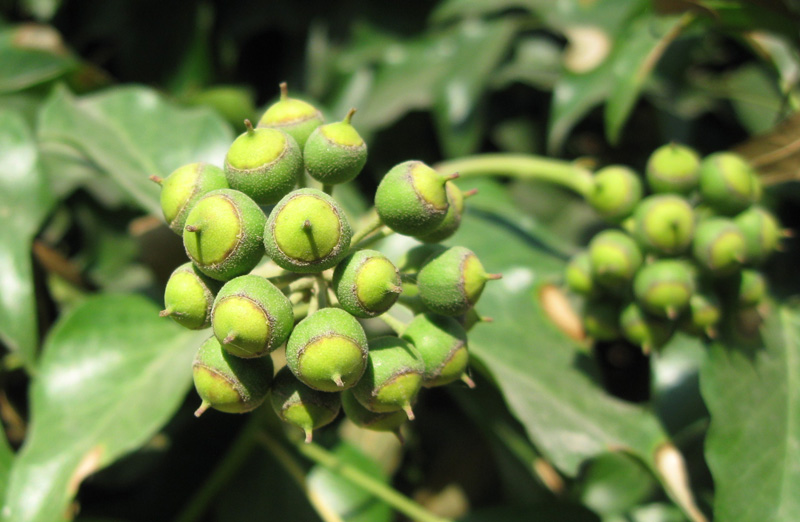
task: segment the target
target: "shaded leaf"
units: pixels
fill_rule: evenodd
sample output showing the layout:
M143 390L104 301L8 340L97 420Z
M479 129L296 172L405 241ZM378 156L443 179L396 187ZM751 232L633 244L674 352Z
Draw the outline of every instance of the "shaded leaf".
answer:
M592 461L582 477L579 488L581 502L590 508L595 512L605 516L624 513L640 504L656 491L657 484L652 474L637 461L624 453L612 453L603 455Z
M651 355L652 390L651 395L654 409L669 433L675 435L702 418L708 416L700 394L699 376L700 368L707 358L707 349L703 342L696 337L678 333L668 344Z
M800 171L796 168L800 160L800 113L796 113L774 128L771 132L754 137L734 148L734 151L744 156L758 171L763 182L767 184L773 184L800 179Z
M86 300L59 321L47 340L31 390L31 422L28 436L13 466L2 520L18 522L62 520L68 505L84 478L148 441L179 407L190 385L192 358L205 333L188 332L171 321L158 318L158 306L144 298L130 295L107 295Z
M14 92L52 80L62 76L76 67L77 62L66 50L59 34L52 27L26 24L11 27L0 30L0 93Z

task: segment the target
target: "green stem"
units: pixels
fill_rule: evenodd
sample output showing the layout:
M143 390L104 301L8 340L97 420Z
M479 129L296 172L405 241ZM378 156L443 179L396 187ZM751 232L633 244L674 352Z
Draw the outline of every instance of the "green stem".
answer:
M355 251L366 248L383 239L395 233L394 231L385 226L376 233L370 236L351 247L351 251Z
M360 229L352 236L351 241L351 245L356 245L366 237L381 228L383 224L378 214L375 212L370 216L369 220L365 226Z
M314 291L316 300L318 301L318 308L320 309L324 308L328 306L327 292L328 288L327 283L321 275L317 274L315 277Z
M292 288L292 284L304 278L309 278L308 274L307 274L289 272L276 276L266 278L276 286L280 288L288 286Z
M390 486L379 481L355 467L343 461L333 454L315 443L301 443L296 446L301 454L320 465L363 489L392 506L409 518L418 522L453 522L448 519L440 517L430 512L412 500L398 492Z
M388 312L387 312L377 317L380 319L386 324L400 337L407 327L406 324L390 315Z
M495 153L472 156L436 164L435 168L441 172L458 172L461 178L480 176L504 176L517 179L546 181L557 184L573 191L584 197L588 195L592 187L592 177L589 170L572 162L551 159L537 156L505 153Z
M334 190L335 185L333 184L323 184L322 189L323 192L329 195L332 195Z

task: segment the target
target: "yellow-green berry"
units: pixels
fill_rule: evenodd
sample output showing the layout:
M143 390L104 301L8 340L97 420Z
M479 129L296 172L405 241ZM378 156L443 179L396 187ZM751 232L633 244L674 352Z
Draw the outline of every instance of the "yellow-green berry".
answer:
M782 233L777 218L771 213L759 206L753 206L735 216L734 221L744 235L746 246L746 252L747 262L755 265L763 263L779 246Z
M262 357L282 345L288 337L294 324L294 317L291 304L287 297L267 279L256 275L244 275L227 282L217 295L212 312L212 326L215 335L227 351L236 356L245 358Z
M193 364L193 377L196 390L203 402L194 415L199 416L210 407L226 413L243 413L253 410L264 401L273 378L273 364L271 358L267 357L256 359L242 359L234 356L224 350L218 340L212 337L203 344L198 351Z
M228 188L229 186L223 170L215 166L205 163L192 163L183 166L172 172L166 179L162 179L157 176L151 176L151 179L161 185L160 202L165 219L171 230L181 236L188 215L196 202L204 195L214 190Z
M629 216L641 199L643 191L640 176L628 167L617 165L613 165L604 168L596 172L593 178L592 190L587 194L587 202L602 216L613 222L618 222Z
M612 290L617 290L627 287L627 283L633 279L634 275L642 263L642 255L638 245L630 236L620 230L606 230L596 234L589 244L588 251L594 280L602 286Z
M587 296L591 295L595 292L597 288L594 281L591 261L590 256L588 251L581 251L570 259L566 266L564 275L567 286L573 291L579 294Z
M619 326L620 309L618 303L614 301L606 299L590 299L585 303L582 316L584 328L587 335L596 340L603 341L609 341L619 338L621 334Z
M645 266L638 271L634 279L634 293L638 302L649 312L659 316L676 319L681 311L687 307L691 297L695 291L695 272L691 265L685 261L681 260L662 259Z
M266 217L258 205L246 195L238 191L230 189L220 189L206 194L197 202L187 218L183 234L183 243L188 256L201 272L215 279L225 281L251 271L264 256L263 235Z
M301 150L312 132L323 123L324 119L320 111L306 101L288 97L287 83L280 83L280 100L269 107L258 123L258 127L274 128L284 131L296 141Z
M693 244L693 256L704 269L714 276L720 276L731 275L739 270L746 260L747 247L744 235L732 220L724 218L714 218L703 221L698 225Z
M399 438L402 443L403 440L400 431L401 426L408 420L406 413L401 410L390 412L376 413L365 408L354 396L351 390L347 390L341 393L341 400L342 408L347 418L357 426L366 429L374 431L392 432Z
M351 119L356 110L352 108L343 121L319 126L312 133L305 144L303 153L306 170L311 177L324 184L338 184L350 181L360 173L366 163L367 157L367 146L363 139L351 124Z
M274 208L270 214L264 232L264 243L267 254L279 266L291 271L307 273L320 272L337 264L348 252L352 231L344 212L335 200L320 190L307 188L294 191L284 197Z
M661 255L676 255L685 251L691 243L694 235L695 227L695 217L693 209L687 200L680 196L672 194L661 194L646 197L634 211L634 235L641 246L645 249Z
M711 207L721 215L735 215L760 200L762 190L760 181L751 166L740 156L734 153L720 152L706 157L701 164L699 187L704 203Z
M690 299L688 312L684 318L680 321L680 327L685 331L690 334L698 336L705 335L711 338L716 337L716 328L722 317L722 311L719 299L716 294L702 287L694 293Z
M188 262L180 266L173 271L166 285L164 298L165 309L159 313L163 317L170 317L179 324L189 329L197 330L209 327L211 323L211 312L215 297L221 286L220 283L202 274L192 263Z
M654 316L648 313L635 301L622 308L619 318L622 333L627 340L642 347L645 352L660 348L669 341L674 331L673 324L669 321L661 317Z
M277 373L272 384L270 400L273 408L277 415L284 421L300 428L305 432L305 443L311 443L313 431L330 423L338 416L341 406L340 394L321 392L308 387L297 379L287 366Z
M333 275L332 286L343 309L355 316L363 318L374 317L385 312L394 305L402 291L400 275L397 269L387 257L375 250L360 250L341 261L337 266Z
M432 314L420 314L415 317L402 334L402 338L412 343L422 357L425 367L425 371L422 385L427 388L445 385L463 378L469 384L473 383L465 373L469 360L466 330L454 318Z
M342 309L334 308L323 308L302 320L291 333L286 348L287 365L298 379L308 386L320 391L333 392L349 388L356 384L365 371L368 347L366 335L359 322L351 315Z
M762 302L766 295L767 291L767 286L766 279L761 272L753 269L744 269L740 272L738 298L739 305L744 307L755 306Z
M697 153L692 149L683 145L672 143L663 146L655 150L648 160L646 168L646 175L649 187L654 193L674 193L686 195L690 193L698 186L700 163L700 159Z

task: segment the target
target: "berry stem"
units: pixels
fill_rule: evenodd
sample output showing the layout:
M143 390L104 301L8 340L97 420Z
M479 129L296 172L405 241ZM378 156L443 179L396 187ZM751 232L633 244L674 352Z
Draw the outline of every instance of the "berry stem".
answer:
M280 92L280 101L284 101L288 99L288 86L286 82L282 82L279 84Z
M319 310L328 306L327 291L327 283L322 275L316 273L314 280L314 293L316 300L319 304L317 306Z
M517 179L546 181L560 185L575 192L584 197L588 195L593 185L591 173L586 169L571 162L546 158L532 155L525 155L505 153L495 153L477 155L440 163L435 166L436 170L443 172L458 172L461 178L466 178L480 176L503 176Z
M251 121L249 119L245 119L244 122L245 128L246 126L246 131L248 135L253 135L254 133L254 128Z
M380 319L388 326L399 336L406 330L407 326L406 324L390 315L388 312L387 312L377 317Z
M148 178L152 181L158 184L158 185L162 185L163 181L164 181L162 177L156 175L152 175Z
M368 221L364 226L355 233L353 235L351 239L351 245L355 246L366 237L380 229L384 225L377 212L373 212Z
M350 124L353 116L357 111L357 109L355 108L351 108L348 112L343 120L343 123Z
M333 184L323 184L322 188L323 192L329 195L332 195L335 185Z

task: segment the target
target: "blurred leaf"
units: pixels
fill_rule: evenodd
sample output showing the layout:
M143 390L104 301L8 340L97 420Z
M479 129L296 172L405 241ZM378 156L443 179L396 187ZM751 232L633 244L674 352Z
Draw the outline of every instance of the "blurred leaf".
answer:
M22 0L22 4L24 9L38 20L47 21L53 17L61 4L61 0Z
M518 81L542 90L551 90L562 74L561 59L561 46L550 37L542 35L534 35L520 38L516 46L513 58L509 63L500 68L491 81L496 87L504 87L514 82Z
M518 8L521 9L526 9L532 12L542 8L552 7L550 0L445 0L438 3L431 16L431 20L438 23L445 22L452 18L459 17L475 17L494 13L505 10Z
M147 178L153 174L165 176L180 166L188 163L203 161L221 166L228 148L233 140L231 129L219 116L206 109L183 109L167 102L154 91L143 87L130 86L110 89L99 94L76 98L63 88L57 89L42 109L39 119L39 137L44 146L52 145L69 146L82 154L86 160L112 179L140 208L154 214L160 214L159 187Z
M574 522L600 522L600 517L581 506L564 502L552 502L550 503L539 503L521 506L513 505L475 510L459 520L459 522L549 522L558 520Z
M674 435L698 420L708 416L700 394L699 381L699 372L707 357L707 349L703 342L695 337L679 333L665 346L651 355L652 388L651 399L655 411L669 433Z
M9 480L9 478L15 455L9 444L4 430L0 430L0 499L5 499L6 490Z
M68 505L84 478L148 441L179 407L190 385L192 359L201 339L209 334L186 331L171 321L158 318L158 306L142 297L131 295L107 295L86 300L58 322L47 340L31 389L31 422L28 436L13 466L2 520L18 522L50 522L64 518Z
M800 520L800 394L800 313L796 307L775 306L768 312L761 333L764 342L755 347L735 342L711 344L709 358L701 373L701 390L711 415L711 423L706 440L706 457L713 476L715 489L714 514L717 520L757 521L774 520Z
M32 24L14 26L0 30L0 93L14 92L61 77L77 66L77 61L68 53L58 32L51 27Z
M748 141L735 147L734 151L744 156L758 171L764 183L772 184L800 179L800 172L797 167L800 156L800 113L795 113L773 129L771 132L750 138Z
M29 369L33 367L38 346L37 314L31 260L31 250L32 240L53 205L54 200L41 171L38 152L30 130L21 116L14 112L0 110L0 193L4 194L0 202L0 304L0 340L20 356Z
M655 492L657 484L652 474L638 461L623 453L611 453L600 456L591 462L582 477L579 486L581 502L597 513L604 515L622 514L640 504Z
M663 503L652 503L638 506L621 516L611 516L603 518L603 522L685 522L687 519L677 507L671 504Z

